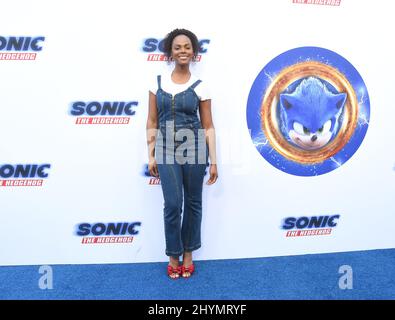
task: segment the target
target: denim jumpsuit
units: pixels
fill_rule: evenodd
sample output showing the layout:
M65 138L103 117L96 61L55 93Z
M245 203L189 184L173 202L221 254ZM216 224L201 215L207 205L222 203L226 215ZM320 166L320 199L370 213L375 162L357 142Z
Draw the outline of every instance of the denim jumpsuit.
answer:
M166 244L166 256L180 256L186 251L190 252L201 247L202 192L203 180L208 160L208 150L204 131L197 113L199 109L199 99L194 89L202 80L197 81L184 91L173 95L161 89L161 76L158 76L158 89L156 95L159 124L159 128L155 148L155 153L164 199L164 224ZM184 203L184 210L181 209Z

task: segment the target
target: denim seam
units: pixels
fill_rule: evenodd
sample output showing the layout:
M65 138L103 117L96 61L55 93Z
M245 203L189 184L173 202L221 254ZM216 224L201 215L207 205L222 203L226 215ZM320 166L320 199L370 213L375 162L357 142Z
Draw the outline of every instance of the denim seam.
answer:
M191 219L191 212L192 214L191 207L191 203L189 199L188 200L189 211L187 224L189 233L188 233L186 238L187 240L187 245L189 246L191 242ZM191 166L189 166L187 189L188 189L188 196L190 199L191 194L190 190L190 186L192 170ZM184 249L185 251L185 246ZM185 215L185 212L184 213Z
M173 166L170 166L170 171L172 172L174 179L176 188L177 202L177 203L181 203L181 209L182 207L182 193L180 193L179 187L177 182L177 178ZM180 213L178 210L179 215L178 220L179 218L180 226L180 233L181 231L181 223L180 219L181 219ZM183 248L182 240L181 238L181 243L180 247ZM182 236L180 235L179 235L180 237Z
M189 252L199 249L201 247L201 243L198 244L192 247L185 247L184 250Z
M178 253L177 251L177 253L168 251L166 249L166 255L169 256L179 256L183 254L183 252Z

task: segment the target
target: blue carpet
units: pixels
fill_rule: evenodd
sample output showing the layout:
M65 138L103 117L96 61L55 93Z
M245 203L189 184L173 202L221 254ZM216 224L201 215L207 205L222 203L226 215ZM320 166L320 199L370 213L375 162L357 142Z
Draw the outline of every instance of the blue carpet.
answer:
M195 261L197 272L189 279L169 280L165 273L166 263L113 264L97 265L53 265L53 289L39 289L39 279L43 276L39 272L39 266L12 266L0 267L0 299L119 299L138 300L142 299L169 300L266 300L313 299L350 300L368 300L395 299L395 249L378 250L325 254L232 260ZM343 265L351 266L353 273L353 288L344 290L339 288L339 280L341 276L338 269Z

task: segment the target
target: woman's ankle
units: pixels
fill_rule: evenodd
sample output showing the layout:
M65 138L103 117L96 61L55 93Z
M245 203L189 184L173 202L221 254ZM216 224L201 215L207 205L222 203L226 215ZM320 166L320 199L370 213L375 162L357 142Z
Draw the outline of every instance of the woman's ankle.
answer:
M184 266L188 266L192 264L193 259L192 258L192 252L185 252L183 256L183 264Z
M179 257L170 257L169 262L170 265L174 267L180 266L179 265Z

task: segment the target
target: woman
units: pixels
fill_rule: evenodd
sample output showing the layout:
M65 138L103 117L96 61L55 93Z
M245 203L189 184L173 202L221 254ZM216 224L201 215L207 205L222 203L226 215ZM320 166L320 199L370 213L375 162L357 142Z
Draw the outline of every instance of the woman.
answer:
M200 238L202 211L202 193L203 181L209 156L210 161L208 185L215 183L218 177L216 161L215 142L215 134L211 112L211 100L204 82L192 75L190 71L190 63L196 60L199 48L198 38L191 31L183 29L175 29L168 34L164 41L164 50L169 62L174 62L174 68L170 75L158 75L155 83L149 93L149 111L147 123L147 140L149 155L149 162L148 167L150 174L156 177L160 177L164 199L164 217L166 248L166 254L170 259L167 269L168 276L174 280L180 276L187 278L191 276L195 269L192 258L192 251L197 250L201 245ZM182 256L182 265L179 264L179 256ZM184 202L184 210L181 209Z

